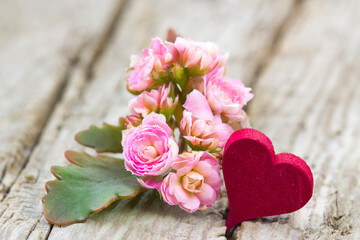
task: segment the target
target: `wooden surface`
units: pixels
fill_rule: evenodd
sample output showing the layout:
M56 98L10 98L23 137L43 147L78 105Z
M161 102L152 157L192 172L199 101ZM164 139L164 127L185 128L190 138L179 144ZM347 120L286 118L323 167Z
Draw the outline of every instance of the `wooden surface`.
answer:
M42 214L41 198L45 195L44 183L52 178L50 166L67 164L63 154L66 149L83 150L73 139L74 134L92 124L100 125L104 121L115 124L118 116L127 114L127 102L131 96L125 92L124 78L131 54L138 53L149 44L151 37L164 37L168 27L173 27L184 36L199 40L217 42L222 52L230 52L228 75L240 79L253 88L255 95L248 108L253 127L264 132L272 139L277 152L288 151L303 157L313 170L315 183L313 199L301 210L292 214L246 221L235 229L232 239L360 239L360 59L360 2L356 0L337 1L333 0L243 0L239 1L207 0L194 1L106 0L68 0L53 2L42 0L5 0L0 3L0 239L225 239L225 215L227 207L226 192L211 210L190 214L161 202L156 195L146 194L135 199L116 202L106 210L90 217L86 223L60 227L48 224Z

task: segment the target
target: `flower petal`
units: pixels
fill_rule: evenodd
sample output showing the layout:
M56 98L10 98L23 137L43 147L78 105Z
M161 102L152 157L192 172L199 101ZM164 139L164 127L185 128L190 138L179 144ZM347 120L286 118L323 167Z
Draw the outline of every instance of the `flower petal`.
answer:
M213 114L210 107L208 102L205 97L202 93L195 89L187 96L187 99L184 105L184 108L193 114L196 118L206 120L212 120L213 118Z
M206 205L212 205L216 200L216 193L214 189L209 185L205 183L204 182L202 189L203 190L195 195L200 199L201 204Z
M195 194L189 194L189 197L186 202L182 202L179 204L181 208L191 213L199 209L200 204L200 200L198 198Z
M182 184L181 186L180 184L176 186L174 190L174 194L176 198L179 202L185 202L189 201L190 197L190 195L187 191L183 189Z

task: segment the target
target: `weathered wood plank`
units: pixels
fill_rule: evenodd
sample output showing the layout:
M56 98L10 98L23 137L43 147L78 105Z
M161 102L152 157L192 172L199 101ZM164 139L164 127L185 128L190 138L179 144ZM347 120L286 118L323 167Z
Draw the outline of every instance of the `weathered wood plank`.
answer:
M360 184L359 180L360 170L360 150L358 141L360 137L360 116L359 112L360 94L360 67L359 63L360 47L360 31L359 20L360 2L355 0L339 1L318 0L305 2L291 26L286 32L285 36L268 67L263 73L255 89L255 97L249 109L255 127L265 132L271 137L278 152L290 151L303 157L313 169L315 184L313 198L304 208L297 212L286 216L244 222L235 231L233 239L360 239Z
M0 164L1 182L0 201L4 198L21 171L25 166L34 146L57 102L61 97L68 80L79 60L80 54L87 55L88 61L95 61L96 57L92 56L92 51L100 51L102 46L96 45L95 38L104 28L117 3L113 0L101 1L72 1L50 2L41 0L25 1L11 1L0 2L0 77L1 81L0 96ZM34 228L41 215L41 209L38 200L41 194L37 191L30 191L26 186L20 190L23 195L30 199L34 198L37 201L22 205L9 196L5 202L0 204L0 239L25 239ZM23 180L31 184L35 179L38 172L36 170L23 174ZM28 215L27 206L35 207L37 212L33 215ZM39 229L43 237L49 230L49 225ZM16 214L22 215L15 221L8 220L10 215L16 218ZM73 96L79 94L81 88L74 88ZM6 210L9 205L13 207Z
M139 52L141 48L147 47L152 36L163 36L168 27L173 27L185 36L198 40L210 40L219 43L221 50L231 52L229 74L235 78L243 78L248 82L270 50L272 42L292 6L293 1L289 0L227 2L223 1L141 1L129 1L130 6L120 18L117 35L104 57L93 69L88 69L91 65L91 49L80 52L77 64L73 66L64 95L53 113L36 149L31 156L28 163L0 207L1 217L0 239L23 239L27 237L31 239L45 238L56 239L104 239L108 238L145 239L206 239L217 238L224 239L225 224L223 214L226 208L226 198L218 202L216 207L209 211L189 214L174 206L169 206L161 202L157 196L146 194L135 199L122 201L113 204L109 210L95 214L85 223L62 227L53 226L52 230L43 217L40 200L45 193L44 186L45 182L53 178L49 171L50 165L64 165L67 161L61 156L66 149L82 149L71 140L75 133L91 124L103 121L115 122L118 116L127 113L127 102L131 96L125 92L124 78L130 55ZM93 73L92 78L88 79L89 70Z
M47 120L62 92L73 65L77 58L80 50L84 45L93 42L93 37L105 23L107 16L112 10L110 6L114 1L105 1L101 3L97 1L65 1L49 3L43 0L23 1L7 0L0 3L0 127L0 201L4 197L24 166Z

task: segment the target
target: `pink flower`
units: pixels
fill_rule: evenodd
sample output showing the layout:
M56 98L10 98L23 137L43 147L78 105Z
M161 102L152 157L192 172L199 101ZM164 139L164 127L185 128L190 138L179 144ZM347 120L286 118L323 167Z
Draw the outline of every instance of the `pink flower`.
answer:
M206 152L197 152L194 151L190 152L185 152L177 157L175 161L172 163L172 167L177 173L172 172L167 175L161 185L161 193L165 202L171 205L178 205L183 209L189 212L193 212L199 209L202 210L210 207L220 196L222 182L219 171L220 171L220 166L214 156Z
M204 150L215 150L219 145L219 141L217 138L216 133L213 127L209 121L198 119L190 112L185 110L183 113L183 117L180 123L180 130L184 138L188 141L192 148Z
M226 62L228 56L223 56L219 54L218 48L216 44L209 42L199 42L188 39L178 37L175 42L174 45L179 55L179 61L182 66L188 69L191 76L206 74L210 72L217 66L223 66Z
M214 116L208 103L204 95L197 90L193 90L188 96L184 106L183 118L180 122L180 130L184 137L190 144L192 148L203 150L214 150L218 148L223 148L225 145L227 140L233 132L233 130L229 125L222 122L220 115L216 115Z
M237 113L254 95L250 93L251 89L250 88L246 88L242 82L234 79L226 78L224 76L225 68L217 68L209 74L205 76L206 88L205 94L211 108L215 114L221 113L228 114Z
M246 88L242 82L234 79L226 78L224 76L225 68L215 68L213 71L205 76L204 81L206 85L205 90L205 95L212 110L216 114L221 114L222 118L236 129L242 128L248 126L248 121L245 113L242 109L245 104L250 100L251 100L253 96L250 92L252 88Z
M165 115L168 120L173 113L178 102L178 97L172 98L170 94L173 90L172 91L173 86L171 82L168 86L164 85L158 88L159 89L154 89L149 92L145 91L143 92L135 98L129 101L129 108L131 113L138 116L144 117L148 115L149 113L154 112L160 113Z
M169 170L171 164L178 153L179 149L177 144L172 136L172 130L166 123L164 115L155 113L151 113L144 118L140 126L123 131L123 136L122 143L126 169L139 176L148 176L146 175L155 176L161 175Z
M172 43L160 40L158 37L152 40L150 48L143 50L141 59L136 56L132 56L130 68L134 70L128 78L127 81L127 87L130 92L136 93L140 92L144 90L153 88L153 87L162 83L159 79L159 76L169 68L171 63L173 59L173 54L175 51Z

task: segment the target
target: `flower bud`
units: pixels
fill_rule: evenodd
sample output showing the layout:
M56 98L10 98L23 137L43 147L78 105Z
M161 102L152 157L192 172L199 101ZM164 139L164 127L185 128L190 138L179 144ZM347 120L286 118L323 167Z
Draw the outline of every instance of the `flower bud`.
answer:
M181 87L181 89L185 89L184 88L189 80L189 78L185 72L183 67L182 67L178 64L174 64L174 65L171 70L172 76L173 81Z

